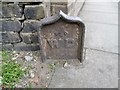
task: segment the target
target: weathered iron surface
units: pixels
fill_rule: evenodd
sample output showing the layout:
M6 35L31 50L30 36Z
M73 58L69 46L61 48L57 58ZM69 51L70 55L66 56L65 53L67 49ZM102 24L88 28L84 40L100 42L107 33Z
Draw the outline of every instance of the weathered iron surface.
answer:
M41 21L39 24L40 25L39 36L40 50L42 62L43 61L47 59L78 59L81 61L82 61L83 48L83 44L84 38L85 27L83 23L79 17L76 17L68 16L61 11L60 12L60 13L54 16L49 17L42 20Z

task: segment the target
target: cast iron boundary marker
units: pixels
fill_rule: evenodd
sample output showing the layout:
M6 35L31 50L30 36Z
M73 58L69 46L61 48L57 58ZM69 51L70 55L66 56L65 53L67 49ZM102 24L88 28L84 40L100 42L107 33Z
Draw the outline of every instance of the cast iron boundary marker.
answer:
M79 57L78 55L78 58L81 63L83 60L83 53L84 39L85 30L85 26L83 22L80 18L80 17L73 16L69 16L64 13L60 10L61 11L57 14L53 16L42 19L38 24L39 28L38 34L39 38L40 53L41 55L40 54L41 58L42 61L47 60L46 54L44 50L43 44L41 36L41 31L43 26L55 23L56 22L60 19L62 19L64 21L75 23L77 23L82 29L82 36L80 37L81 39L82 40L78 43L81 45L80 50L78 53Z

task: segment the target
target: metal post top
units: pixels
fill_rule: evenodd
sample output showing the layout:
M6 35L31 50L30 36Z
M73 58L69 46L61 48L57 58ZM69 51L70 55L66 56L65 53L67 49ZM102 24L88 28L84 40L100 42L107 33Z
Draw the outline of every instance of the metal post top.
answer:
M44 26L45 25L54 23L60 19L62 19L66 21L75 23L79 23L82 28L85 28L85 25L80 17L74 16L70 16L66 15L63 11L62 13L62 10L60 10L59 13L53 16L48 17L43 19L38 23L40 27L41 26Z
M61 10L59 13L53 16L48 17L43 19L39 22L40 28L38 32L39 36L39 43L40 41L39 47L40 45L41 59L43 61L49 59L67 59L65 60L77 59L81 61L82 62L83 47L84 37L85 30L85 26L81 19L78 17L73 16L69 16L64 13Z

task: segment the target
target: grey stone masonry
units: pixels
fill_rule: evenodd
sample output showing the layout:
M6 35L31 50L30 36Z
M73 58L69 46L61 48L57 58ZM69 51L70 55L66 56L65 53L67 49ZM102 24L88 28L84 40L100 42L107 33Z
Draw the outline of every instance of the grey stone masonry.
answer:
M25 3L32 2L42 2L44 0L0 0L3 2L27 2Z
M38 21L34 20L30 20L28 21L27 19L25 22L24 20L23 26L22 33L31 33L38 32L36 31L40 28L37 26Z
M31 19L40 20L42 18L44 18L44 10L42 5L26 5L25 8L24 12L26 20L27 19Z
M40 49L39 46L40 45L34 44L29 44L21 43L17 43L19 44L14 44L14 50L21 51L36 51Z
M34 43L39 43L38 40L38 36L37 31L39 30L38 23L40 21L34 20L26 20L25 22L24 20L23 27L23 28L20 34L21 37L24 43L29 44L34 44L32 43L36 44Z
M52 7L51 10L52 15L56 14L61 10L65 13L67 14L68 13L67 9L67 5L60 5L52 4L51 7Z
M3 35L0 38L0 43L2 43L3 47L9 50L11 48L17 50L26 50L25 47L25 46L33 48L31 49L29 48L28 50L39 50L38 47L39 42L38 41L38 37L37 32L39 29L39 27L38 22L42 19L51 15L58 13L61 9L64 13L69 14L68 0L20 0L2 0L2 3L0 3L0 18L1 16L0 23L1 21L0 29L0 33ZM73 0L76 2L77 4L77 0ZM74 8L73 12L75 10ZM20 44L23 43L25 44ZM11 46L12 44L12 47L9 46ZM7 47L11 47L9 48ZM20 46L17 46L18 45Z
M0 50L5 49L6 50L13 50L13 45L11 44L5 44L3 45L2 43L2 49L1 48Z
M38 24L37 24L41 19L45 17L44 12L43 3L41 2L35 3L37 2L3 2L1 5L0 16L1 16L0 23L1 21L0 30L0 43L2 44L0 50L4 49L6 50L10 50L27 51L34 51L39 50L39 46L38 39L37 31L39 28Z
M61 9L64 13L68 14L66 13L68 13L67 4L67 0L66 2L64 1L65 2L51 0L51 7L50 5L51 11L51 15L57 14Z
M17 20L0 20L2 23L2 30L0 30L0 31L4 32L7 31L5 32L9 31L18 32L20 31L22 26L21 27L21 23Z
M2 17L5 18L13 18L13 17L17 18L21 18L22 16L22 9L19 5L13 4L2 4L2 11L1 10L0 12L3 12L1 14Z
M38 34L36 33L32 34L34 33L21 33L21 36L24 43L29 44L35 43L39 43L38 40Z
M18 33L10 32L6 32L8 33L2 33L2 43L17 43L21 42L21 38L20 38Z

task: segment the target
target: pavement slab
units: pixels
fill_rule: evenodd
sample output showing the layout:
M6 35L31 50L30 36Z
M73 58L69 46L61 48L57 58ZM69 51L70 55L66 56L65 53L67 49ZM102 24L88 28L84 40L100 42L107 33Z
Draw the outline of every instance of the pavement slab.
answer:
M84 22L86 27L85 40L85 47L99 50L115 53L119 53L118 50L118 46L119 48L118 43L118 3L116 2L112 2L108 0L106 0L103 2L99 0L95 2L92 2L95 0L86 0L86 1L79 15L80 17Z
M90 48L101 50L109 52L118 53L118 26L116 25L111 25L107 24L95 23L87 22L85 23L86 27L85 40L85 47Z
M93 50L87 49L86 52L86 58L83 64L78 65L74 66L75 65L70 64L69 68L65 68L60 66L61 67L56 67L54 75L49 86L49 88L81 88L117 88L118 86L118 55L110 53L104 52Z
M85 3L84 8L81 10L95 12L108 13L116 13L117 15L118 11L118 4L114 2L115 3L111 3L109 2L105 4L106 3L99 3L87 2L89 3Z
M83 21L88 22L86 21L91 22L100 23L109 24L113 24L118 25L118 14L112 13L111 14L107 13L96 12L86 11L81 11L80 15L79 15Z

